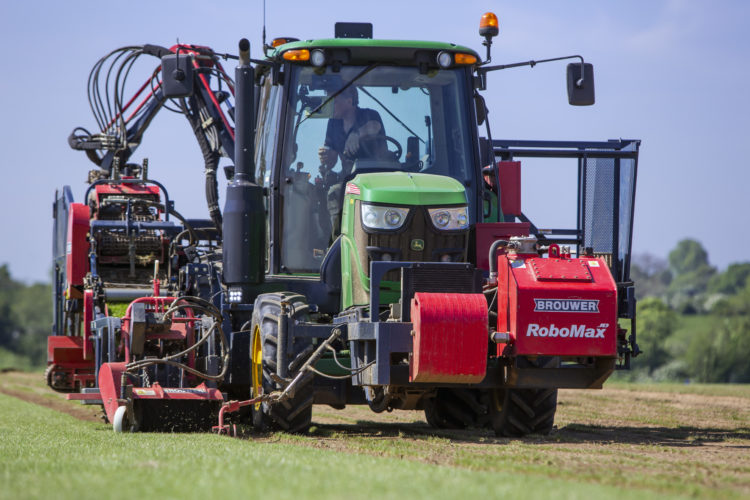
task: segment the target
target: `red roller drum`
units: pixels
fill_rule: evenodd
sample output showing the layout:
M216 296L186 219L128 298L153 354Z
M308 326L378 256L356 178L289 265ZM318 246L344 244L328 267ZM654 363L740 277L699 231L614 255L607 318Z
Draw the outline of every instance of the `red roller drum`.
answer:
M478 383L486 376L488 345L488 310L486 300L482 294L435 293L417 292L411 302L411 316L413 324L413 351L410 363L410 382L446 383Z

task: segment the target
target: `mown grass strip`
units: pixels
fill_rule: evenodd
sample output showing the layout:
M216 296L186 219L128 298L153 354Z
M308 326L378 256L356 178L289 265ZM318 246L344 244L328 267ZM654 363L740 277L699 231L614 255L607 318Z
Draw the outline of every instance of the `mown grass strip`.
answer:
M281 440L240 440L206 434L151 434L115 435L108 426L86 422L0 394L0 498L73 498L77 499L126 498L219 498L264 496L275 499L358 498L546 498L557 499L586 498L670 498L652 491L631 489L627 481L614 485L579 483L574 475L566 479L544 477L546 464L539 468L518 466L511 469L486 471L429 464L395 458L398 454L386 448L376 450L390 457L325 450ZM496 458L515 445L495 445ZM447 439L424 439L427 445L446 445ZM416 453L413 444L403 447L404 454ZM401 447L397 440L391 447Z

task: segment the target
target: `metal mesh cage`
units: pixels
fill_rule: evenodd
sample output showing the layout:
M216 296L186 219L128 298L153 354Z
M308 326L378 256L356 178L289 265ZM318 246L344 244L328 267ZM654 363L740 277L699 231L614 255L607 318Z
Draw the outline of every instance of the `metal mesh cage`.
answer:
M611 268L616 279L621 282L629 281L630 254L632 233L632 221L635 187L636 160L629 158L591 158L585 157L581 159L582 171L582 202L581 227L583 234L583 246L592 248L595 254L612 255ZM634 142L621 149L625 151L635 151L637 146Z
M594 255L605 258L616 280L622 284L630 281L630 258L638 152L640 140L617 140L589 142L575 141L542 141L492 140L495 156L503 160L511 160L522 157L531 158L567 158L578 159L578 174L577 227L573 229L549 229L541 230L523 214L517 216L520 220L531 224L531 233L537 236L543 235L544 241L576 246L579 256L586 247L591 248Z
M614 187L614 159L608 158L588 158L583 160L583 196L584 200L583 231L584 246L592 248L595 253L614 253L615 196Z

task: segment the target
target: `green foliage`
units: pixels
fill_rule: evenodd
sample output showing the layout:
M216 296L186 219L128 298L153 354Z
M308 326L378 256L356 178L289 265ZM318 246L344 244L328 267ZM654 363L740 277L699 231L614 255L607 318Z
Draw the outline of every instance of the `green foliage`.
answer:
M750 285L740 293L726 298L716 304L710 314L694 315L678 315L658 299L650 298L639 303L638 316L639 323L638 342L644 353L635 359L633 373L618 378L639 381L687 381L705 383L750 383Z
M671 251L669 255L669 261L670 267L675 275L687 274L697 269L705 266L709 266L708 261L708 254L699 241L691 239L684 239L677 244L676 248Z
M119 317L123 317L126 315L127 309L130 304L129 302L107 302L107 311L109 316Z
M634 257L634 261L631 266L631 277L634 281L637 300L641 300L647 297L664 297L668 287L672 280L672 275L667 264L666 260L647 254L642 254Z
M666 291L666 298L669 304L679 311L688 314L699 312L704 312L707 292L709 283L716 273L716 269L708 263L708 254L699 241L691 239L684 239L670 252L668 260L672 279Z
M651 372L665 363L670 359L669 352L665 349L666 340L673 332L677 323L677 314L658 298L648 298L638 303L637 309L638 325L638 344L643 352L637 359L637 365Z
M33 367L28 357L17 354L2 347L0 347L0 370L8 369L21 370L31 370Z
M24 365L29 364L40 366L46 362L46 338L50 333L50 328L52 316L52 308L51 289L50 285L40 283L29 285L13 280L7 266L3 264L0 268L0 347L16 354L18 360L29 359Z
M687 361L694 373L696 380L704 382L750 382L750 281L739 293L721 300L713 307L711 316L714 320L713 328L695 335L686 354Z
M709 264L708 253L698 241L685 238L670 252L668 262L647 254L634 257L631 274L636 285L636 296L639 300L638 309L638 343L644 353L633 360L633 371L629 374L621 374L616 378L641 381L746 382L750 381L750 262L732 264L720 274Z
M712 277L708 284L709 292L718 293L729 295L735 294L742 291L745 287L750 277L750 262L745 263L736 263L732 264L723 272Z
M13 315L12 306L16 292L19 284L12 279L7 265L3 264L0 268L0 346L10 346L15 338L18 334L18 325L16 320Z

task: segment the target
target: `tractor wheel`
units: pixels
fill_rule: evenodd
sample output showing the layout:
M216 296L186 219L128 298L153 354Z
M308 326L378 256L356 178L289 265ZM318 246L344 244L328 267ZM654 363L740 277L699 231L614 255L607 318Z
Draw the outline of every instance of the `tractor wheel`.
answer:
M521 437L531 434L548 434L552 431L557 404L557 389L498 389L493 392L490 410L493 428L497 436L508 437Z
M553 427L557 404L558 389L543 388L539 389L497 389L493 391L490 411L492 418L492 426L497 436L512 437L522 437L529 434L549 434ZM560 357L541 356L533 359L522 357L517 358L518 366L540 368L557 368L560 364Z
M441 429L464 429L469 427L480 428L489 427L491 420L489 412L490 395L488 391L473 389L455 389L439 388L435 397L425 401L425 418L430 426Z
M303 296L287 292L259 295L255 302L251 326L250 358L251 362L251 397L281 389L270 376L277 373L277 352L279 321L282 301L289 304L289 315L293 320L307 321L309 308ZM275 429L296 433L303 433L307 431L311 422L313 398L312 376L302 380L296 389L294 397L283 402L271 405L264 402L252 406L253 426L258 430L264 432ZM310 339L295 339L293 346L288 355L289 377L293 378L296 374L295 369L299 363L294 363L296 357L312 344Z

